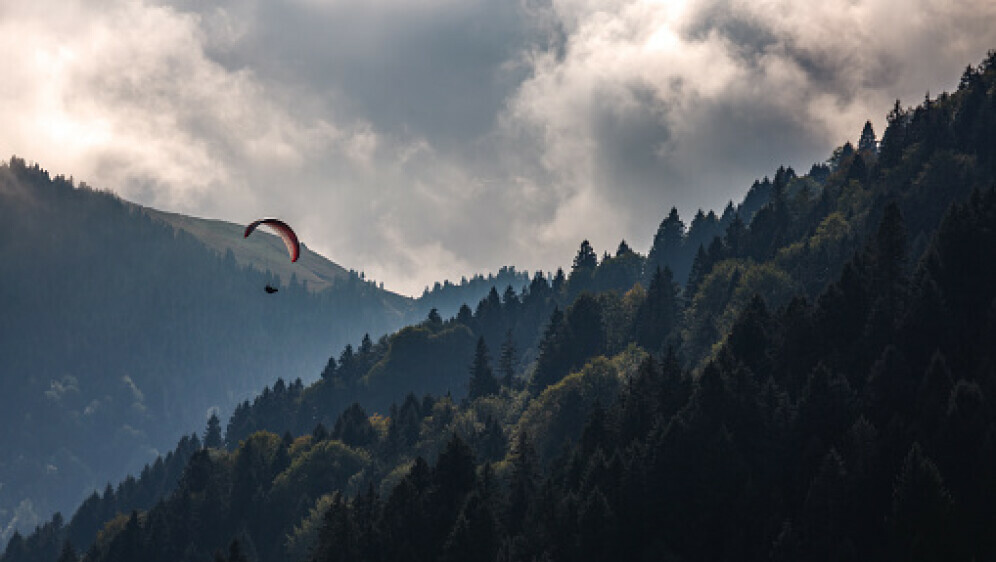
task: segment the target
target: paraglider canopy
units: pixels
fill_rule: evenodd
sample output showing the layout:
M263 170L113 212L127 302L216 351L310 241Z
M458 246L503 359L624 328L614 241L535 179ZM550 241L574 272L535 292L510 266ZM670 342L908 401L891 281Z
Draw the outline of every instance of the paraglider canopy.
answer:
M259 225L266 225L281 237L289 253L292 262L296 262L300 254L300 243L294 231L284 222L275 218L266 218L255 221L247 226L244 233L244 238L248 237Z

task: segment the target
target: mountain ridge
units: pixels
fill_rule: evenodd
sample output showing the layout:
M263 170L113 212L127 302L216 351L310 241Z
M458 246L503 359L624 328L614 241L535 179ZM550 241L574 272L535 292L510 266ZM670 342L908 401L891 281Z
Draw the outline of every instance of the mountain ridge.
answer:
M345 280L350 274L345 268L308 248L306 243L301 242L301 256L292 269L285 258L286 252L280 239L271 233L260 230L250 238L242 238L244 226L223 220L165 211L146 206L134 204L151 217L188 232L207 246L222 256L230 249L239 265L250 265L261 271L269 270L280 277L282 285L288 286L292 272L301 281L307 281L309 290L316 292L326 289L338 280Z

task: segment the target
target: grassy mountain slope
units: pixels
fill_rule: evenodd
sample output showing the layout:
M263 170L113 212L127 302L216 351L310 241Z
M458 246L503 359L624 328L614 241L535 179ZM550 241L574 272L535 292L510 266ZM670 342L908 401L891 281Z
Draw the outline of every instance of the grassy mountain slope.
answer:
M239 265L252 266L263 271L269 270L281 278L281 283L286 286L293 274L300 282L306 282L310 290L317 292L329 288L336 280L345 281L350 274L345 269L312 251L303 242L299 260L292 264L286 257L286 250L280 238L262 229L249 238L243 238L244 226L224 221L194 217L142 207L142 211L151 217L185 231L222 256L231 251Z

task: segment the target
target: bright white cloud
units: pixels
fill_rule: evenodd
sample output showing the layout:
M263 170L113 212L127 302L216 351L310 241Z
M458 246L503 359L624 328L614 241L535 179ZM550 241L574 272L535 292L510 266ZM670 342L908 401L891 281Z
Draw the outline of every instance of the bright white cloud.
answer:
M676 204L688 218L697 207L717 207L739 197L749 183L784 163L803 169L858 132L869 117L881 132L884 114L897 96L912 105L929 90L951 89L966 64L977 63L996 42L996 4L986 0L951 3L938 0L828 0L802 3L792 0L629 0L411 1L307 0L279 3L266 1L106 0L100 2L15 0L0 5L0 56L6 62L0 88L0 152L22 156L147 205L236 221L274 213L296 223L309 246L398 290L414 294L433 281L509 265L546 270L568 263L582 237L591 239L598 250L611 250L622 237L643 251L665 210Z

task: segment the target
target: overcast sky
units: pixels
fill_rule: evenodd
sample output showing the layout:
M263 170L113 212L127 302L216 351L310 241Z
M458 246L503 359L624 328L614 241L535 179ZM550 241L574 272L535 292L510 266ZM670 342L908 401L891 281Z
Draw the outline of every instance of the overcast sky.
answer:
M529 271L567 266L584 237L600 252L614 249L622 238L643 253L666 210L676 205L687 222L699 207L721 209L730 198L738 202L751 182L785 163L803 172L845 141L855 141L866 118L882 133L885 115L897 97L907 106L955 86L966 65L979 63L996 42L996 3L991 0L697 0L685 1L617 0L131 0L2 0L0 15L0 155L19 155L50 170L161 209L245 223L259 216L279 216L293 223L306 245L403 293L416 294L434 281L515 265Z

